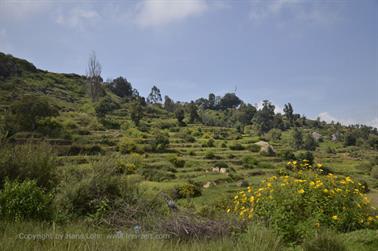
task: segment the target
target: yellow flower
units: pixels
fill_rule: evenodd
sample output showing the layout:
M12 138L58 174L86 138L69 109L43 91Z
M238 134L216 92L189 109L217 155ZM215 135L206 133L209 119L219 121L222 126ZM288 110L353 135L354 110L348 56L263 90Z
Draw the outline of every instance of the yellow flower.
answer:
M368 222L374 221L372 220L375 219L371 216L368 216Z
M311 181L310 184L311 187L315 186L315 182Z
M231 209L227 209L227 213L230 213Z
M299 194L303 194L305 192L304 189L301 189L297 191Z
M254 196L251 196L249 200L251 204L252 203L253 203L255 199Z
M329 192L328 189L325 188L323 191L324 193L328 193Z
M337 221L338 220L338 216L337 215L333 215L332 218L332 220Z
M318 228L320 227L320 223L318 221L316 224L315 222L315 227Z

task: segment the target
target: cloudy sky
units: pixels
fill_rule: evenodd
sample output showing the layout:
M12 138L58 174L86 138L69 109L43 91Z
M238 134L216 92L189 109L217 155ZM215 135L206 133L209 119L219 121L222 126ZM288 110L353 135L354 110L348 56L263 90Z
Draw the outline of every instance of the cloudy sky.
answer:
M147 95L152 85L156 84L164 95L168 95L177 100L189 101L212 92L219 95L235 90L242 99L253 104L269 98L278 108L291 101L296 112L314 119L318 116L327 121L336 120L345 123L362 123L378 126L378 0L233 0L159 0L119 1L59 0L55 1L41 0L0 0L0 50L31 61L39 68L57 72L72 72L84 74L89 54L94 49L103 67L103 79L125 76L143 95Z

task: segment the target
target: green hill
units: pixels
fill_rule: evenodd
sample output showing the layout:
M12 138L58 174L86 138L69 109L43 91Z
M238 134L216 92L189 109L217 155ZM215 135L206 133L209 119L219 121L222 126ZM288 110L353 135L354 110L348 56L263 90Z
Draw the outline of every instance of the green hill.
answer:
M167 197L173 199L180 212L189 213L176 221L184 225L192 222L183 222L192 214L202 218L193 220L193 228L210 238L219 237L219 233L210 231L201 224L212 224L214 230L219 219L226 219L225 213L236 193L249 187L257 190L261 181L273 176L297 176L288 166L287 161L307 159L314 167L319 162L325 166L324 171L344 178L350 176L364 187L364 192L377 206L378 170L378 139L377 129L359 125L346 127L336 123L329 124L316 120L311 120L289 111L285 114L276 114L272 104L266 100L264 108L258 109L242 101L233 93L226 94L215 102L211 96L191 102L175 102L167 97L163 105L158 102L160 91L152 93L145 101L124 77L105 83L100 79L98 97L90 97L88 77L72 74L54 73L38 69L32 64L24 60L0 53L0 104L1 108L0 133L0 188L4 188L7 179L20 181L35 180L42 191L51 193L54 212L47 217L22 211L20 205L18 217L35 220L41 218L67 224L89 222L93 226L124 230L138 224L149 231L169 231L181 238L192 238L171 225L156 229L160 218L178 216L169 210L165 201ZM14 220L15 216L7 211L3 219ZM313 228L303 225L304 231L312 234ZM289 236L301 243L304 237ZM357 224L346 222L357 229ZM278 232L286 238L288 233ZM373 239L371 247L377 243Z

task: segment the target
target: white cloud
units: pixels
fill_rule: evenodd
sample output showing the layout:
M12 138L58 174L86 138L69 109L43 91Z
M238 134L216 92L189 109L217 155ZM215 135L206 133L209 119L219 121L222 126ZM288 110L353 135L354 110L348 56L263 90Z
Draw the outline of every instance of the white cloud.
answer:
M56 22L61 25L77 29L83 29L86 25L94 22L100 19L101 17L96 10L89 9L73 8L75 9L71 9L68 13L64 14L59 14L57 18L56 17Z
M342 5L322 0L316 1L294 0L251 0L251 7L249 15L252 20L256 22L260 22L266 19L275 17L280 16L289 19L296 19L305 22L324 24L328 24L336 21L340 18L338 14L339 8Z
M321 121L325 121L329 123L333 121L336 123L336 122L340 122L341 124L345 125L362 124L378 128L378 117L371 120L361 121L357 121L353 119L338 118L332 115L328 112L322 112L317 116L319 117Z
M22 20L41 13L50 9L54 3L54 1L40 1L30 0L16 1L6 0L4 1L0 1L0 18L8 20Z
M153 27L162 26L173 22L182 20L192 16L198 15L202 13L208 9L208 6L205 0L184 0L180 1L170 0L145 0L140 4L138 4L136 12L136 20L137 24L143 27Z

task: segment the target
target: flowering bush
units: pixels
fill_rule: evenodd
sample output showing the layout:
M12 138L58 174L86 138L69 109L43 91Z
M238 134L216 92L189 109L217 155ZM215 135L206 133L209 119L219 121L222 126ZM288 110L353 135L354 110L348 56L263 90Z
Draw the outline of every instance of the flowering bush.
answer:
M332 174L324 175L320 175L312 170L308 171L299 170L294 177L290 176L281 176L279 177L273 176L261 182L260 187L254 190L250 187L245 191L241 191L235 195L233 202L233 206L226 211L237 214L241 220L260 220L264 221L282 234L287 241L299 241L311 234L318 228L325 226L341 231L348 231L368 227L378 227L378 218L376 209L370 206L369 199L362 192L363 188L362 184L355 182L349 177L338 177Z

